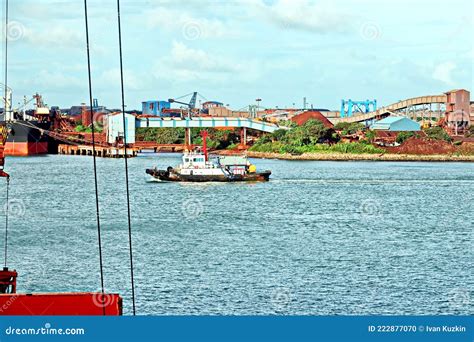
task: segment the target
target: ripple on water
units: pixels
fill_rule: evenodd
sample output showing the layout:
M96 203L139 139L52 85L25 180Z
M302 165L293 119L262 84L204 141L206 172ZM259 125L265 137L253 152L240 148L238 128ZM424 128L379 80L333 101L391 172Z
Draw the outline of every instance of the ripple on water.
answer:
M151 166L165 167L178 163L178 156L169 155L134 158L129 161L137 303L139 314L469 314L474 314L472 262L472 202L474 190L474 166L467 163L432 163L314 162L255 160L256 165L273 171L271 182L247 184L176 184L150 181L144 170ZM11 218L9 264L20 272L19 291L96 291L99 286L98 261L93 190L92 159L79 156L49 156L38 158L12 158L7 165L12 177L11 197L21 202L24 213ZM98 159L98 166L106 290L123 294L126 315L131 310L123 164L122 160Z

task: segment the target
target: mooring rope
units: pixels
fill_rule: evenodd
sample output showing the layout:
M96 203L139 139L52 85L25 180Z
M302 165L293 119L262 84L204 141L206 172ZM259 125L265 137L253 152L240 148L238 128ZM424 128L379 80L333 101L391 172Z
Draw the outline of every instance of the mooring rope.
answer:
M93 159L94 180L95 190L96 216L97 223L98 241L99 252L100 274L102 301L103 315L105 315L105 301L104 296L105 292L104 283L103 262L102 255L101 230L99 210L98 182L97 177L97 169L95 147L95 133L93 115L93 104L92 89L91 70L89 36L88 20L87 5L87 0L84 0L85 25L86 41L88 72L89 102L90 100L90 116L92 125L92 137Z
M119 49L120 70L121 90L122 118L123 118L124 134L123 140L124 146L125 176L126 186L127 213L128 217L128 231L129 247L130 269L131 280L132 300L133 315L137 314L136 313L135 296L134 273L133 258L132 239L131 218L130 199L129 184L128 167L127 144L127 130L125 110L124 89L123 63L122 48L121 24L120 9L120 0L117 0L117 11L118 27Z

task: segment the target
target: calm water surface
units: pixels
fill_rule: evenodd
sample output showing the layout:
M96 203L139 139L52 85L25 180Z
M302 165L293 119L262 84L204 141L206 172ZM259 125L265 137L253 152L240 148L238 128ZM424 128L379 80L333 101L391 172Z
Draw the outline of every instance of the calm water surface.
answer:
M180 155L164 154L129 159L132 201L137 307L138 314L446 314L474 314L473 225L474 163L337 162L256 160L257 166L274 171L270 182L254 184L180 184L152 182L144 169L156 165L163 167L178 164ZM100 285L92 165L90 156L52 156L8 159L6 169L12 175L10 196L12 209L10 224L9 265L19 270L18 291L97 291ZM120 293L124 298L124 314L130 314L131 306L123 160L98 159L100 197L106 291Z

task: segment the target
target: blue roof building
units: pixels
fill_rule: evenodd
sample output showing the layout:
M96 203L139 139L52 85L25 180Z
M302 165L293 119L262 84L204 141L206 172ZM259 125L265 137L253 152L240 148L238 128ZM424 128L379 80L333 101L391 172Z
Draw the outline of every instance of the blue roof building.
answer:
M378 130L391 131L395 132L398 131L420 131L421 127L419 123L410 119L406 117L394 116L390 116L374 123L370 128L374 130Z
M170 109L170 102L166 101L150 100L151 101L146 101L142 102L142 114L154 115L158 115L157 116L161 115L163 109Z

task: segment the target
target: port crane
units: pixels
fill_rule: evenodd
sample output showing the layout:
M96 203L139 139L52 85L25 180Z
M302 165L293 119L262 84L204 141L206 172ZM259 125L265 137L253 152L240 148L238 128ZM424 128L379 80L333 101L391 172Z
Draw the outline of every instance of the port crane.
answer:
M192 114L199 114L200 109L196 107L197 98L198 96L204 100L204 101L208 101L206 98L197 92L193 92L179 97L175 99L170 98L169 100L168 98L168 102L173 103L177 103L186 106L188 111L188 118L190 118ZM191 98L189 102L185 102L179 100L181 99L190 96L191 94Z
M183 102L176 99L173 99L171 98L167 100L171 103L176 103L188 106L189 110L191 110L195 109L197 96L199 94L196 92L191 93L183 96L182 96L179 98L178 99L189 96L191 94L192 94L192 96L189 103Z

